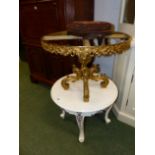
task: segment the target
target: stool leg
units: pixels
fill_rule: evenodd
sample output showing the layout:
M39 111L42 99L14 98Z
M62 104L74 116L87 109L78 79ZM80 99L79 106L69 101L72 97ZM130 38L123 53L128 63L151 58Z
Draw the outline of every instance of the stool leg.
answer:
M84 134L84 116L80 115L82 114L77 114L79 115L76 115L76 118L79 129L79 142L82 142L80 143L84 142L85 137Z
M109 107L108 107L105 113L105 121L107 124L111 122L111 119L109 118L109 114L112 107L112 105Z
M60 115L60 116L63 120L65 117L65 111L63 109L62 112Z

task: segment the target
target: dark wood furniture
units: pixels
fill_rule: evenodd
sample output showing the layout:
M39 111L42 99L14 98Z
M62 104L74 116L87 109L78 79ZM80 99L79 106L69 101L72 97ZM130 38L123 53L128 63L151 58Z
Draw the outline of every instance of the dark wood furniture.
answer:
M41 37L46 34L59 31L65 30L68 24L76 20L93 20L94 4L94 0L20 0L20 33L23 46L24 45L30 70L30 77L33 82L42 82L50 85L57 79L62 76L71 72L73 63L77 63L77 58L73 59L73 58L54 55L47 52L42 49L40 42Z

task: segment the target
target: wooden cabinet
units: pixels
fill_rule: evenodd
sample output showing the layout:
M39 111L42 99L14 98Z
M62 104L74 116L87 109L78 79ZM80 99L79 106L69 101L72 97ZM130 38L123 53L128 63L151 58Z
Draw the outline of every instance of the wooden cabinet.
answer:
M20 0L20 32L22 44L25 46L27 58L29 64L31 80L34 81L39 81L44 83L51 84L58 78L62 76L71 72L71 66L73 63L77 63L77 58L73 59L70 57L65 57L61 56L53 55L43 50L40 44L40 39L43 35L67 29L66 28L66 25L75 20L93 20L94 4L94 0L84 0L86 1L80 0Z
M40 49L42 48L36 47L35 48L32 46L27 46L27 52L28 50L27 56L28 54L28 60L30 68L30 71L36 75L45 76L46 76L45 67L46 67L44 61L45 63L45 53Z

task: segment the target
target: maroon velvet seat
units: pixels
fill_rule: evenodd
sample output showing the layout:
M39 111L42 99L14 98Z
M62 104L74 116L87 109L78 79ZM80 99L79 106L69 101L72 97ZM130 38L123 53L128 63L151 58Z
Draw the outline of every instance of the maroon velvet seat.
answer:
M113 32L114 32L114 25L110 23L106 22L94 21L74 21L74 22L69 24L68 26L67 24L67 28L68 34L76 35L81 36L83 36L85 38L91 39L95 37L104 37L104 36Z

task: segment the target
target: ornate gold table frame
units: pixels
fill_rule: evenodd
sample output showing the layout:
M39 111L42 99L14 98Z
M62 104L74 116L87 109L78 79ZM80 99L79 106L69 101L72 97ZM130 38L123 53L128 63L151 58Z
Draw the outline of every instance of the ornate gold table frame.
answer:
M75 73L75 76L68 76L63 79L61 83L63 88L67 90L68 88L69 90L69 82L74 82L78 80L83 80L83 100L86 102L90 101L89 100L89 85L88 83L89 79L94 80L96 81L101 80L101 87L105 88L108 84L109 82L108 77L104 74L99 74L99 67L98 65L94 65L88 69L87 65L92 59L93 57L98 56L110 56L114 54L120 54L124 52L126 50L130 48L131 38L128 34L123 33L119 32L114 32L114 33L104 36L104 39L107 39L109 44L108 45L92 46L91 45L89 39L86 39L78 36L68 35L57 36L53 36L47 35L49 36L44 36L41 41L42 46L45 50L49 52L66 56L70 55L71 56L78 56L81 66L82 67L78 68L74 65L73 66L73 73ZM59 45L55 43L52 43L52 41L65 40L74 40L79 39L83 41L83 46L75 46L63 45ZM112 42L113 39L114 43L110 43Z

